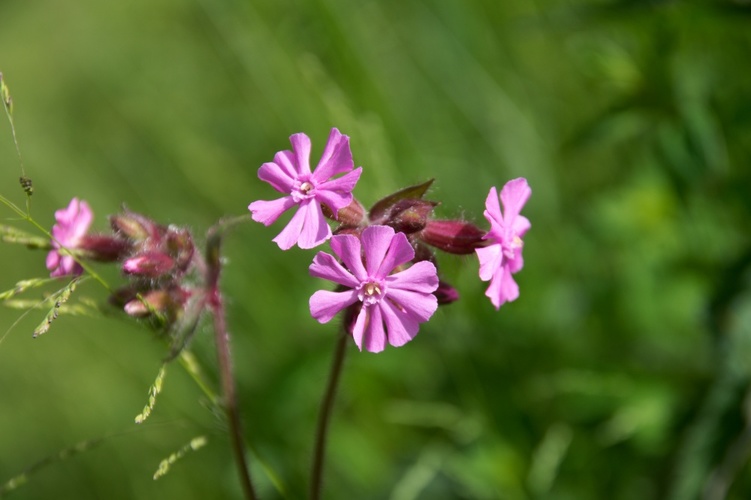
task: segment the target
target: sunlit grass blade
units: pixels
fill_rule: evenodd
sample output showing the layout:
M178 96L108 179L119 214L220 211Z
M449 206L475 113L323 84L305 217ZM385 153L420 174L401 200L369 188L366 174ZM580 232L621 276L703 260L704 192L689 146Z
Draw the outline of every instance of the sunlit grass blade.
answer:
M173 464L182 458L188 453L199 449L206 445L209 442L205 436L198 436L190 441L190 442L179 450L160 462L157 471L153 474L153 479L156 480L167 474Z

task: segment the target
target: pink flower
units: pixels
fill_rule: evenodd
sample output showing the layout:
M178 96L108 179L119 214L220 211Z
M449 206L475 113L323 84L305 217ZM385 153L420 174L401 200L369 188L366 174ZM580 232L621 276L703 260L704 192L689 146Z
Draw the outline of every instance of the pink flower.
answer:
M321 203L325 204L336 217L339 210L348 206L353 200L352 191L360 176L362 168L353 169L354 165L349 145L349 138L333 128L322 156L315 170L311 173L309 162L311 146L309 137L301 132L290 137L293 151L282 151L275 154L274 162L262 164L258 172L259 179L269 183L276 190L288 196L271 201L255 201L248 206L254 220L267 226L275 222L282 213L297 205L299 208L288 224L274 240L285 251L296 244L301 248L312 248L319 245L331 237L331 231L322 212ZM346 172L343 176L333 179L334 175Z
M51 272L51 277L82 274L83 268L69 255L63 254L58 250L62 247L70 250L78 248L85 236L93 220L93 213L88 204L73 197L67 208L55 211L56 223L53 227L51 233L53 238L52 243L53 249L47 254L46 266Z
M490 280L490 284L485 294L497 309L506 302L515 300L519 295L519 288L511 275L522 269L523 265L522 251L523 243L521 239L531 226L528 219L518 214L532 193L525 178L517 178L506 183L500 194L500 200L503 205L504 213L501 212L496 188L492 187L486 201L486 210L484 214L492 227L484 238L491 242L488 246L476 249L480 264L480 278L484 281Z
M383 351L387 340L392 346L400 346L410 341L418 332L419 324L428 320L437 309L437 300L433 293L439 286L436 267L428 261L421 261L404 270L391 274L393 270L412 260L416 254L403 233L395 233L391 227L374 225L366 228L359 239L352 235L334 235L331 241L331 249L343 261L344 267L331 255L321 252L316 255L310 269L310 275L332 281L350 289L338 292L320 290L313 294L309 302L312 316L321 323L329 322L339 311L360 302L361 307L351 331L358 348L374 352Z

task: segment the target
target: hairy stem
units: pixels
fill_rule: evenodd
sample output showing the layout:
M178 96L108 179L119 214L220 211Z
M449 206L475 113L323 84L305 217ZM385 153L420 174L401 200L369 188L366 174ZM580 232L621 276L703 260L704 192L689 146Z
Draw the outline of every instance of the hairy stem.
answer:
M311 475L309 498L312 500L317 500L321 497L323 465L325 456L325 449L327 433L339 379L342 369L347 343L348 335L345 329L343 328L337 340L335 350L325 394L321 403L319 417L317 425Z
M254 489L251 479L246 456L233 374L229 343L229 334L226 327L225 314L222 300L218 293L212 302L215 336L223 396L223 401L229 425L230 438L245 498L251 500L257 498Z
M251 479L247 461L232 367L229 333L227 329L224 303L218 285L221 266L220 252L222 228L219 224L208 232L207 251L207 274L208 302L213 314L215 338L224 406L229 426L229 435L233 450L237 467L245 498L249 500L253 500L257 498Z

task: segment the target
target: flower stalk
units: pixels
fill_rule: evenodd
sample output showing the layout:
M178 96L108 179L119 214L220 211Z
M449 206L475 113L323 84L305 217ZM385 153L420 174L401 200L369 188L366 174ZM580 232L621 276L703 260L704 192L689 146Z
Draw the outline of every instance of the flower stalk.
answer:
M338 336L336 343L327 385L320 407L316 431L309 494L310 500L320 500L322 491L322 479L327 435L332 413L333 406L346 352L347 340L349 336L345 325Z
M224 304L218 284L221 268L220 249L223 226L219 224L210 230L208 234L206 262L207 262L207 304L212 312L217 353L222 390L222 400L229 426L229 435L244 495L247 500L253 500L257 498L251 478L246 455L232 366L229 333L227 329Z

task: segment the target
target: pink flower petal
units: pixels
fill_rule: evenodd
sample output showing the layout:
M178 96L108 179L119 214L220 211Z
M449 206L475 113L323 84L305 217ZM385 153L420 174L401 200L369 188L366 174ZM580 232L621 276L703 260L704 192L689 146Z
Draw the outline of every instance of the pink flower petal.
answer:
M362 261L361 244L360 240L356 237L352 235L335 235L332 239L330 244L333 252L343 261L346 266L359 281L365 281L368 277Z
M329 226L322 212L320 205L311 199L301 203L298 212L302 211L305 216L300 234L297 243L300 248L305 249L313 248L321 244L330 238L332 234Z
M51 271L58 267L60 260L60 256L57 250L52 250L47 254L46 261L46 265L47 269Z
M289 150L284 150L276 153L274 157L274 163L278 165L279 167L289 178L294 179L298 177L299 173L296 164L296 156Z
M316 200L327 205L335 215L340 210L350 204L353 198L352 191L357 183L362 172L362 167L358 167L357 169L341 177L322 183L317 186L315 196Z
M386 254L383 258L378 268L372 276L376 276L382 278L389 276L393 269L414 259L415 255L414 250L408 241L405 233L400 233L393 234ZM432 264L428 263L432 266L435 274L435 268ZM437 285L437 277L436 279L436 287Z
M363 338L365 333L366 326L369 320L369 307L361 307L355 322L352 332L353 339L358 347L359 350L362 351Z
M383 316L386 324L388 340L391 345L397 347L404 345L415 337L419 329L419 322L408 314L387 301L383 301L381 304L383 311Z
M287 250L296 244L300 236L305 219L306 212L302 207L296 211L296 212L285 227L272 241L276 242L281 250Z
M367 227L363 232L361 236L362 245L365 255L365 265L369 277L382 279L386 276L378 274L379 269L390 246L395 233L392 227L375 225Z
M294 185L295 178L284 168L278 164L267 162L260 167L258 171L258 178L268 183L276 190L286 194L290 193Z
M322 278L347 287L354 288L358 287L359 281L332 256L324 252L319 252L314 258L313 262L309 268L310 275L314 277Z
M492 304L498 309L504 303L516 300L519 295L519 289L509 270L506 266L502 266L496 273L491 280L489 287L486 291L485 295L490 298Z
M531 195L531 190L525 178L518 178L507 182L502 189L500 197L504 210L504 221L506 225L511 225L513 221L519 214L522 208Z
M376 353L384 350L386 343L386 333L384 329L384 323L381 308L377 305L362 308L368 312L368 319L362 339L364 347L367 351Z
M405 290L427 294L431 294L439 287L439 281L435 265L427 261L421 261L416 263L407 269L386 277L386 282L390 293L395 290Z
M358 301L356 290L350 290L343 292L335 292L323 290L319 290L312 295L309 301L309 305L312 316L321 323L326 323L332 319L336 314L345 308Z
M57 249L61 248L72 249L77 249L86 235L93 220L93 212L86 202L73 198L67 207L56 211L55 216L56 222L51 231L53 248ZM46 266L51 272L52 277L81 274L84 269L69 255L62 255L59 250L53 250L47 255Z
M337 128L332 128L331 132L322 156L313 174L313 179L319 183L326 181L334 175L352 170L354 165L349 143L349 137L340 133Z
M438 303L437 298L432 293L426 294L418 292L390 288L388 292L388 300L381 301L381 305L392 301L400 306L403 310L405 314L417 322L427 322L437 309Z
M480 264L480 269L479 274L482 281L489 281L493 276L495 272L501 265L503 261L503 256L502 249L500 244L494 244L486 247L482 247L475 250L478 256Z
M265 225L268 226L275 222L283 212L296 205L294 200L290 195L285 197L270 201L259 200L252 203L247 207L252 213L252 219Z
M301 175L307 175L311 174L309 160L310 162L311 142L308 136L303 133L292 134L290 140L296 160L296 162L298 177Z
M486 209L484 214L495 230L496 228L500 231L503 226L503 215L501 211L498 194L495 187L491 187L485 203Z
M511 259L507 259L506 265L511 273L515 273L520 271L523 268L524 262L522 254L522 249L521 248L514 250L514 257Z
M520 215L515 218L511 228L514 233L521 238L524 236L531 226L530 221L525 217Z

